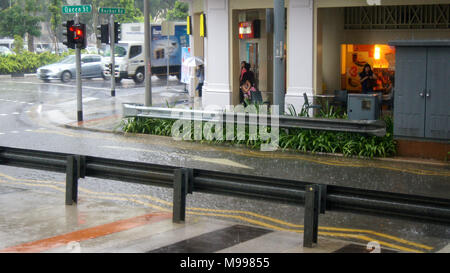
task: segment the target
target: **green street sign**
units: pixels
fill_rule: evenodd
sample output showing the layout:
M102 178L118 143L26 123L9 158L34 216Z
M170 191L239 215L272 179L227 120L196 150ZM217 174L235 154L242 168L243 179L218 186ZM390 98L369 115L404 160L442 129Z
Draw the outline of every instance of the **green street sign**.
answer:
M63 6L62 9L62 13L65 14L83 13L91 13L92 9L92 6L90 5L79 5L75 6Z
M98 10L99 14L125 14L125 9L123 8L99 8Z

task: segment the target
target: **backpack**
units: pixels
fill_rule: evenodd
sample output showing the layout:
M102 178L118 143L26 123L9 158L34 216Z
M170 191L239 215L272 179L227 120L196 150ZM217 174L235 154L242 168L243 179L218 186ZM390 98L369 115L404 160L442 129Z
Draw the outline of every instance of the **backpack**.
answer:
M253 86L252 88L251 86L250 93L251 95L250 102L253 103L259 104L263 103L262 93Z

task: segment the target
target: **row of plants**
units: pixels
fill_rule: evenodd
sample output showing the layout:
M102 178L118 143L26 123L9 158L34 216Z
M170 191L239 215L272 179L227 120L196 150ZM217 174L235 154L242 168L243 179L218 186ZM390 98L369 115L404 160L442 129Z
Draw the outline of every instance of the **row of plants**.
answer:
M339 153L345 156L376 157L387 157L395 155L397 150L396 142L393 137L393 119L388 116L383 118L386 123L387 134L382 137L373 136L355 133L338 132L311 130L301 129L279 130L279 148L286 149L304 152ZM164 136L172 136L172 127L176 121L150 118L138 118L130 118L122 122L121 127L124 132L133 133L150 134ZM260 149L262 144L269 144L271 139L264 141L259 138L255 140L250 139L248 126L245 132L245 140L238 140L237 129L237 125L235 125L234 140L226 140L226 127L219 133L223 134L222 140L205 140L209 137L204 134L201 142L220 144L225 143L234 144L241 144L253 149ZM324 118L346 118L346 115L338 109L334 110L328 107L317 116ZM190 134L187 139L194 139L194 125L192 121ZM203 123L203 131L215 133L214 128L211 130L204 130L207 123ZM288 114L300 116L306 114L290 112ZM270 132L270 126L267 131Z
M42 66L54 63L71 54L71 52L67 52L60 55L47 52L41 53L40 54L24 51L22 53L14 55L0 56L0 74L25 73L35 73L37 69Z

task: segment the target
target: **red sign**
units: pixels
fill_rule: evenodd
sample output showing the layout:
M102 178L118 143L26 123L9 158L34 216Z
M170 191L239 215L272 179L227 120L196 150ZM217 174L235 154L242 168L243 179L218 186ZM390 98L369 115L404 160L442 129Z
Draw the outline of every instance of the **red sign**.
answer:
M257 20L250 22L243 22L239 23L239 39L250 39L259 38L259 21Z

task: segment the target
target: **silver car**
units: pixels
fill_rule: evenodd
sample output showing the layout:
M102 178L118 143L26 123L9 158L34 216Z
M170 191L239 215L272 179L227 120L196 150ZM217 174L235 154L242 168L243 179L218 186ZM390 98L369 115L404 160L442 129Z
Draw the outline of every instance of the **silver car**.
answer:
M9 48L4 46L0 46L0 56L16 55L15 52L14 52L10 49Z
M70 55L58 62L53 64L44 66L37 69L37 76L45 82L49 82L50 80L57 79L61 80L63 82L69 82L71 79L76 77L76 62L75 55ZM82 78L105 78L101 61L101 56L93 54L82 54L81 59L81 68Z

